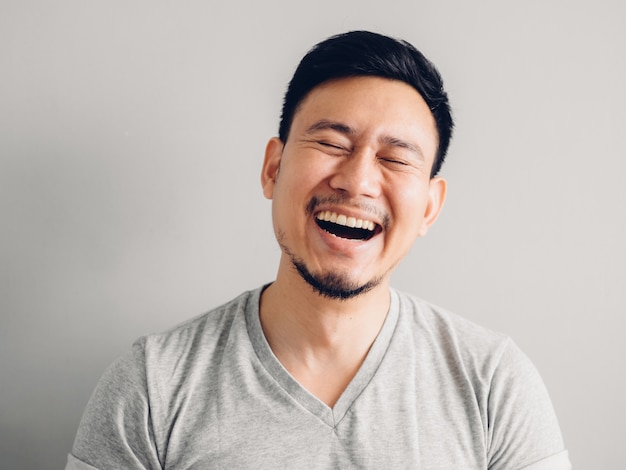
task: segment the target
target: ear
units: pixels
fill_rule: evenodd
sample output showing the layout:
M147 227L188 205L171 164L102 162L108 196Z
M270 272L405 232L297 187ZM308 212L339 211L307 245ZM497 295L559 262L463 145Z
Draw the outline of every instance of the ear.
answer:
M425 236L428 230L437 219L442 208L445 200L447 185L446 180L440 177L435 177L430 179L428 194L428 204L427 204L422 225L420 228L419 235L421 237Z
M282 141L277 137L273 137L269 141L266 147L264 160L261 175L261 182L264 196L268 199L272 199L278 173L284 145Z

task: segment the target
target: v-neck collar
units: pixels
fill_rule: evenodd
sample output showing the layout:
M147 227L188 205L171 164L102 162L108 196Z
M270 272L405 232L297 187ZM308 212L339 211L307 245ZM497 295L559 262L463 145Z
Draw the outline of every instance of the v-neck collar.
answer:
M388 313L382 326L363 363L353 378L332 408L319 399L296 381L275 356L266 339L261 326L259 313L260 295L266 286L252 292L245 309L246 323L250 340L256 354L265 368L283 390L307 410L332 428L336 427L373 378L386 353L396 327L399 315L399 301L397 293L390 289L390 305Z

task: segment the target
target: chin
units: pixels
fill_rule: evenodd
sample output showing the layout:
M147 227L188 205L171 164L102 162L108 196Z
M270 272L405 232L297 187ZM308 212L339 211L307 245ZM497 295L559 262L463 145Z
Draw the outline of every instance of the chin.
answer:
M347 274L335 272L317 273L312 273L302 261L292 256L291 260L294 267L305 282L319 295L328 299L347 300L360 296L370 291L381 283L382 278L375 278L365 282L360 282Z

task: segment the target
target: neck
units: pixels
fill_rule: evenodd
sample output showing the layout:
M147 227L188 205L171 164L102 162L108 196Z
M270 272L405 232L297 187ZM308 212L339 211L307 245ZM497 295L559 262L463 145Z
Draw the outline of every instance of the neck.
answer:
M293 277L288 280L280 277L262 293L260 307L260 320L266 338L276 357L300 384L328 405L332 407L359 369L384 322L389 308L390 296L387 282L383 282L371 291L351 299L342 300L325 298L317 293L302 279Z
M292 343L291 349L313 348L320 349L340 349L348 346L369 348L379 331L386 317L390 302L388 282L384 281L373 289L349 299L333 299L320 295L299 276L292 276L285 278L279 275L276 281L264 291L261 299L260 316L265 333L272 346L272 339Z

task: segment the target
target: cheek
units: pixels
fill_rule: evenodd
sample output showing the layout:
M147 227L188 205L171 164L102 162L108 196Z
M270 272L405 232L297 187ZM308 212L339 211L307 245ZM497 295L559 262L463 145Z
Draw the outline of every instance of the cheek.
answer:
M284 165L280 170L275 185L272 209L275 222L285 229L289 226L297 225L301 222L301 218L305 216L305 209L310 199L312 185L309 174L304 168L291 165Z
M319 185L329 178L332 173L334 160L320 158L319 155L311 155L303 154L287 162L281 169L279 176L286 192L294 195L300 195L312 191Z
M412 184L402 187L393 191L394 197L394 216L399 223L402 219L402 225L419 227L424 216L428 203L428 189L423 187L421 184L413 182Z

